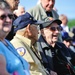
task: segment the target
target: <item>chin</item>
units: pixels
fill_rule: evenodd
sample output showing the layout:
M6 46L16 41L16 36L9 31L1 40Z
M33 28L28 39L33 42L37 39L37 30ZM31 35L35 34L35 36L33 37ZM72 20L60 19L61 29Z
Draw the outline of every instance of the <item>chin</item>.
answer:
M53 40L53 42L57 42L59 40L55 39L57 40Z
M10 32L12 30L7 29L3 30L6 32Z
M52 9L50 8L46 8L48 9L46 10L50 12Z

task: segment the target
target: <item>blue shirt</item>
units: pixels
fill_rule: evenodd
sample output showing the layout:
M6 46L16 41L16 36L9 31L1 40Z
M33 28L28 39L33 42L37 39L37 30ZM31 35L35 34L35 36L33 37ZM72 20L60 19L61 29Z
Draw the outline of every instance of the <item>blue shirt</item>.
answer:
M1 54L5 57L6 61L6 68L9 73L12 74L16 72L19 74L17 75L30 75L29 70L29 66L28 62L23 59L17 52L10 42L6 40L4 41L6 41L8 45L7 46L5 45L0 41L0 54Z

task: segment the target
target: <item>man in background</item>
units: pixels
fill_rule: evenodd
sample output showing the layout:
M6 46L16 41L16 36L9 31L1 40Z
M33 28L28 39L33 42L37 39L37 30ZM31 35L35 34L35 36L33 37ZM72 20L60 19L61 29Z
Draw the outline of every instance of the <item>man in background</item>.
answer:
M45 21L49 20L58 19L59 17L59 16L55 10L53 8L55 4L55 0L39 0L38 4L34 7L27 11L35 18L33 19ZM62 41L60 33L59 36L58 41Z
M66 15L62 14L59 16L59 18L62 22L61 26L63 30L61 31L64 31L69 32L70 30L68 24L67 26L68 22L68 19Z
M14 10L13 12L17 17L21 15L25 14L25 8L22 6L18 6L18 9Z
M50 19L55 18L53 19L59 18L59 17L56 11L53 10L53 8L55 4L55 0L40 0L38 4L34 7L27 11L35 18L33 19L40 20L44 20L44 21L49 18L49 19L52 18Z

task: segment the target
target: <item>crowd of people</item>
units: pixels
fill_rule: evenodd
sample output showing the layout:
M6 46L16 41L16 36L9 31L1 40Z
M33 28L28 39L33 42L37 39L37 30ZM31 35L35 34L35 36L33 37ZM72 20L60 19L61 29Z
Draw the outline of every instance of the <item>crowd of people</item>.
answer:
M56 0L38 0L38 2L35 7L28 9L27 12L23 6L19 6L19 0L0 0L0 75L75 75L75 28L74 26L71 30L68 25L68 17L64 14L58 15L58 13L54 6Z

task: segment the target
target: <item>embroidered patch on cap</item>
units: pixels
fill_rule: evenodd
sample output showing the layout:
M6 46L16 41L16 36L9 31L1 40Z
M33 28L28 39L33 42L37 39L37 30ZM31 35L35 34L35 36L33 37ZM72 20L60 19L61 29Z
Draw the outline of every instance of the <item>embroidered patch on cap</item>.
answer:
M18 49L17 47L17 51L21 56L25 56L23 55L27 52L26 51L24 47L19 47Z

